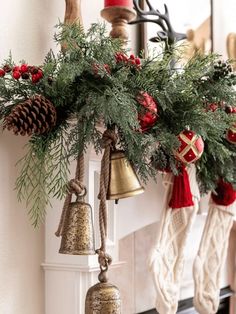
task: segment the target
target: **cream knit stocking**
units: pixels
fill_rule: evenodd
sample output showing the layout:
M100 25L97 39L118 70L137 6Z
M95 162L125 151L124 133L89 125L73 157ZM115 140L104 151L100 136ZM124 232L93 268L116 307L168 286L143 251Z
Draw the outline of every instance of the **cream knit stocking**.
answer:
M172 190L173 175L169 174L165 175L164 182L167 189L166 201L166 205L163 211L156 243L149 260L149 266L152 273L157 294L156 303L156 309L161 314L176 314L178 303L180 282L184 263L184 250L188 234L198 209L199 192L197 187L195 175L195 167L191 166L188 170L189 174L190 187L193 195L195 194L194 206L177 209L174 210L168 206Z
M236 210L236 202L228 206L223 206L217 205L211 201L208 214L206 221L198 254L194 262L193 271L195 287L195 292L194 303L195 307L200 314L213 314L217 312L219 304L220 279L227 255L228 241L231 228L233 224L233 216Z

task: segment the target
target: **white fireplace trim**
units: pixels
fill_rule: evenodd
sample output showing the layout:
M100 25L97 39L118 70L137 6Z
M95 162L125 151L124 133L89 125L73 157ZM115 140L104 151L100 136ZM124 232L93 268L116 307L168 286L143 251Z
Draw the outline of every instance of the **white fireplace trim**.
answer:
M88 273L93 272L98 272L100 269L98 265L91 266L77 265L68 264L50 263L42 263L41 266L45 271L65 271L80 272L84 272ZM111 269L118 268L122 266L128 262L125 261L117 261L119 262L114 262L109 268Z

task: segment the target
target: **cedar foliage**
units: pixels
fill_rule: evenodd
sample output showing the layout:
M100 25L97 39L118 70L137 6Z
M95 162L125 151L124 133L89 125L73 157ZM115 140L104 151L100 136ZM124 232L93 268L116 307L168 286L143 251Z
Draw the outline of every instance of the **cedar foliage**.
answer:
M219 177L235 184L235 145L228 143L225 139L225 134L235 118L225 112L225 105L235 104L236 94L232 86L235 82L235 77L230 73L215 75L216 67L219 57L215 55L202 56L198 55L194 57L184 66L180 66L178 50L172 49L171 53L166 52L156 57L143 59L141 68L125 63L116 63L116 52L127 53L122 47L121 42L107 36L104 25L93 24L86 33L79 25L59 25L60 32L54 36L57 43L66 46L66 50L55 55L51 50L47 55L42 66L44 77L35 85L29 80L16 80L8 76L0 79L0 117L2 121L11 111L18 104L37 94L51 101L57 112L57 123L50 132L39 135L33 134L27 146L27 152L20 162L21 172L16 182L19 199L25 199L27 204L32 222L36 226L44 219L46 206L50 204L50 197L64 198L69 172L69 163L92 144L97 153L101 152L102 129L114 124L119 135L118 148L123 149L126 155L144 181L156 176L157 169L170 168L174 174L178 173L178 164L172 152L180 145L176 136L187 127L202 136L205 143L205 150L203 156L197 163L198 179L203 193L214 189ZM141 133L138 118L140 106L136 99L141 90L147 92L155 98L158 103L159 116L157 122L149 131ZM214 112L208 109L210 103L220 104ZM11 57L3 63L13 67L14 63Z

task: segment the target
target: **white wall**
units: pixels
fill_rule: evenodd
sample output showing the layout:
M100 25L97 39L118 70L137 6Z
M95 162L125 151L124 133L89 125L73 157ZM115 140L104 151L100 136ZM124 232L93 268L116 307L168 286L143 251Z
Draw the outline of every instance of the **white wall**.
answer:
M44 314L44 274L40 264L44 261L44 228L42 227L38 230L34 230L29 221L23 204L18 204L14 189L14 185L17 174L15 166L16 162L23 153L22 149L27 140L27 138L17 137L8 132L0 133L0 211L1 215L0 222L0 313L7 314ZM0 40L1 44L0 53L0 60L6 59L11 49L14 60L18 61L24 59L33 64L40 64L46 52L52 45L53 25L57 23L59 16L63 17L64 7L64 1L62 0L59 7L58 1L36 0L10 0L6 1L0 1L0 10L1 14L0 25Z
M227 35L231 32L232 32L236 33L236 25L235 21L236 11L236 1L234 0L213 0L214 4L213 8L214 8L213 16L214 26L213 30L214 40L214 51L217 53L221 54L224 58L228 58L226 48L226 41Z

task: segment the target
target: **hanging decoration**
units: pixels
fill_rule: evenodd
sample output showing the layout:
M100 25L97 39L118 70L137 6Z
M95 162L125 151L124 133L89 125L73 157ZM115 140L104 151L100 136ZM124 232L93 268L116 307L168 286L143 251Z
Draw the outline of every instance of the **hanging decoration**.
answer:
M176 150L175 154L176 158L185 164L189 164L194 162L198 160L201 156L204 150L204 143L201 137L194 133L193 131L189 130L185 130L178 135L178 139L180 142L180 147Z
M82 153L77 160L77 166L76 171L75 178L70 181L68 185L68 192L64 204L62 213L61 218L58 229L55 234L59 237L62 236L61 245L59 253L63 254L80 255L88 255L95 254L95 241L94 237L93 216L92 209L89 204L85 203L84 199L86 195L86 188L83 183L84 179L84 156ZM72 197L74 193L76 196L76 201L72 203Z
M140 124L141 130L141 132L145 132L153 126L154 126L158 118L158 107L157 103L154 98L145 92L141 93L137 96L137 100L143 108L142 107L139 113L138 118Z
M183 271L185 257L184 253L188 236L198 210L198 204L200 197L198 190L196 187L196 170L194 165L191 165L186 172L183 170L182 178L178 178L181 187L181 181L189 180L188 185L188 189L189 199L185 199L185 203L181 200L176 209L171 207L172 205L169 199L173 199L175 194L173 185L179 184L178 183L171 172L163 175L163 184L166 188L165 201L165 205L163 209L157 233L157 237L149 259L149 266L153 279L156 292L156 308L159 314L173 314L177 311L180 289L181 279Z
M221 179L217 184L217 188L211 195L208 213L198 252L194 262L193 271L195 290L194 303L196 310L200 313L217 313L219 306L219 301L221 279L226 259L230 232L233 224L234 216L236 213L236 190L234 190L231 184L225 182Z
M133 168L125 156L125 154L123 151L115 150L110 154L110 171L108 188L107 193L107 200L116 200L137 195L143 193L144 189L141 184L140 181Z
M104 150L103 158L101 162L100 183L100 188L99 195L100 199L99 212L99 226L100 230L101 246L96 252L98 255L98 260L100 267L100 273L98 277L99 283L89 289L86 296L85 307L85 314L91 314L95 312L98 312L102 314L112 313L117 314L121 314L121 305L120 296L118 288L108 283L108 279L107 274L108 268L111 264L112 260L111 256L106 252L107 228L107 208L106 201L108 190L110 174L110 169L111 152L115 147L118 138L115 132L114 127L111 127L103 133L102 143Z

